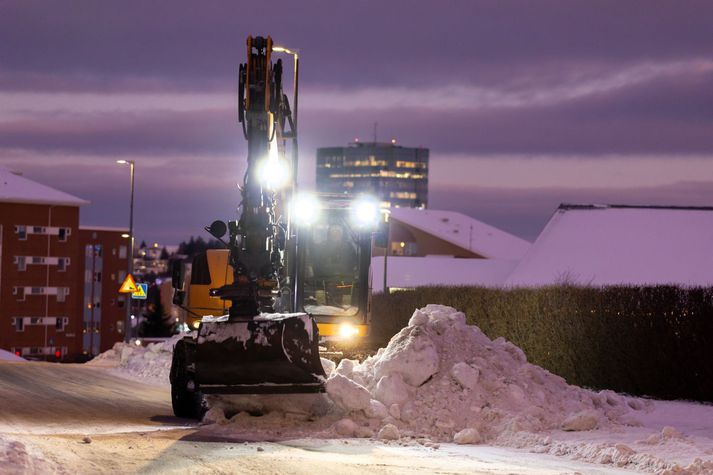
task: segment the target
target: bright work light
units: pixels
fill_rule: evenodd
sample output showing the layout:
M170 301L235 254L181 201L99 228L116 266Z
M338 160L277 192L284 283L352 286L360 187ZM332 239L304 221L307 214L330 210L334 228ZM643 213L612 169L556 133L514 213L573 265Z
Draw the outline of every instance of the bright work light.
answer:
M300 193L293 198L290 207L290 216L292 221L299 226L309 226L317 220L321 211L321 206L317 197L310 193Z
M289 166L285 160L277 158L265 158L259 163L257 172L259 181L263 186L272 190L276 190L281 188L286 185L289 180L290 176Z
M355 200L352 206L352 218L356 227L367 228L374 228L378 223L380 215L379 205L376 199L368 196L364 196Z
M359 331L358 327L348 322L344 322L339 327L339 334L340 338L345 339L349 339L354 337L358 335Z

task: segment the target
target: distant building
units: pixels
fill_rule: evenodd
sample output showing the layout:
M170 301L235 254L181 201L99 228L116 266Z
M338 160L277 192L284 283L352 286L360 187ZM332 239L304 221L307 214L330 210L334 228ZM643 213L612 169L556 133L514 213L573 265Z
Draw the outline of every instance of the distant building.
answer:
M316 183L319 192L355 195L365 193L377 195L383 207L428 207L428 171L429 149L405 147L391 143L370 143L354 142L345 147L336 147L318 148L317 153L317 166Z
M398 208L391 210L388 223L387 258L383 258L383 248L372 259L372 288L378 292L384 290L384 284L391 289L409 289L421 286L436 285L467 285L493 287L502 287L508 276L532 244L518 237L458 212L437 210Z
M138 277L150 277L154 278L160 276L166 276L169 272L169 263L170 253L166 247L161 247L158 243L154 243L150 246L146 246L143 242L135 252L133 270L134 268L134 275Z
M389 255L421 257L430 256L442 256L464 258L517 260L521 259L532 243L459 212L440 210L410 209L391 209L389 220Z
M118 290L127 275L129 240L121 236L129 232L126 228L88 227L80 226L79 231L83 291L82 308L82 329L81 350L84 355L95 355L111 348L116 342L124 339L127 300L131 297L126 294L119 294Z
M603 205L574 205L562 204L555 212L535 242L505 282L510 286L534 287L561 284L585 286L644 285L713 286L713 207L686 207Z
M127 267L127 240L120 237L123 229L87 228L79 226L79 210L87 201L25 178L0 167L0 347L26 358L56 361L78 358L83 354L97 354L123 338L122 298L118 293L119 280L124 278Z

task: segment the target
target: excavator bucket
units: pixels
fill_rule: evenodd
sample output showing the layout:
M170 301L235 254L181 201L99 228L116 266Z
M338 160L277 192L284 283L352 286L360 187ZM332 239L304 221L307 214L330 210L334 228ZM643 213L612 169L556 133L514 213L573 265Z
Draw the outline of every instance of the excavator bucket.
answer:
M310 393L323 392L326 375L320 361L317 325L309 315L302 313L292 314L265 314L243 321L222 317L201 323L196 344L195 371L196 382L202 393L239 394Z

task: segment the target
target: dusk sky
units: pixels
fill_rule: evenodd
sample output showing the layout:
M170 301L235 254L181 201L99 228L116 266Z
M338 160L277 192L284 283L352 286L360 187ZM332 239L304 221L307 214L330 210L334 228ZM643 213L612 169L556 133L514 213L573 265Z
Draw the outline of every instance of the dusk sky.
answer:
M300 183L313 186L316 147L345 145L356 137L371 141L375 121L381 141L395 137L401 145L427 147L431 149L429 207L460 211L533 241L559 203L713 205L713 4L709 1L410 1L295 2L79 1L53 2L0 0L0 163L30 178L91 201L81 212L82 224L124 226L128 224L128 168L115 164L116 159L136 160L136 239L174 244L193 235L207 237L201 227L217 218L234 219L240 181L246 164L246 144L236 120L237 67L244 60L247 35L271 35L277 44L300 50Z

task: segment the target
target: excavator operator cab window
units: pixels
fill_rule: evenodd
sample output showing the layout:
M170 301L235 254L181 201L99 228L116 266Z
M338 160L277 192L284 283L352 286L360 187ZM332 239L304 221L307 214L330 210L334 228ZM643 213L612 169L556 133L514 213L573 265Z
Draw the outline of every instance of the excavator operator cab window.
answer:
M304 310L313 315L354 316L359 313L359 286L365 284L359 281L359 247L356 234L342 216L330 216L324 220L313 225L306 231L307 237L305 246L304 275Z

